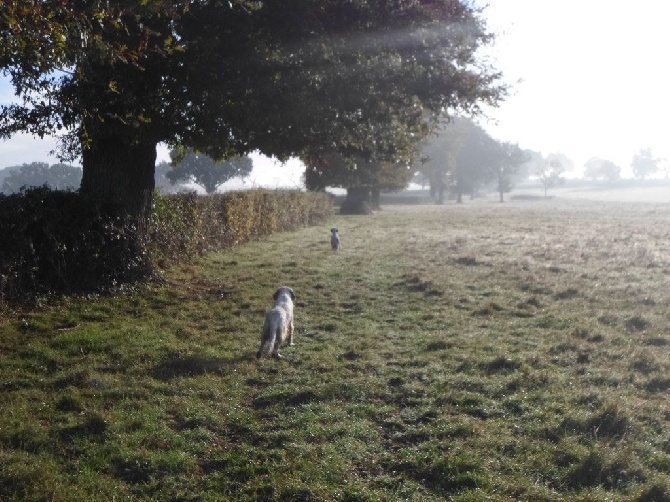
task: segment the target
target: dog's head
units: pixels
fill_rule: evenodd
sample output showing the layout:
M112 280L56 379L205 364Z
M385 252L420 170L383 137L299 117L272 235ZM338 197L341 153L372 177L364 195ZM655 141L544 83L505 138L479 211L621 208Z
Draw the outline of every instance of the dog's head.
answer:
M331 228L331 233L337 233L338 231L338 229L336 228Z
M296 298L294 291L290 287L282 286L277 289L278 290L274 293L273 298L276 302L280 295L285 294L286 294L294 301Z

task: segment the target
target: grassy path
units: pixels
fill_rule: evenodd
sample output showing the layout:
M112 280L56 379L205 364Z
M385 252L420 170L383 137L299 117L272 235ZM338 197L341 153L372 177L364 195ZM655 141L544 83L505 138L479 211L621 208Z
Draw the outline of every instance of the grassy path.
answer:
M670 293L670 206L548 201L433 207L389 207L370 217L334 217L327 227L304 229L209 256L197 263L166 272L164 285L110 298L69 299L38 312L5 314L0 337L0 500L268 500L287 501L573 500L670 501L670 321L667 310ZM278 285L289 285L296 291L296 346L284 349L285 361L255 361L263 315ZM342 251L329 250L329 225L340 228Z

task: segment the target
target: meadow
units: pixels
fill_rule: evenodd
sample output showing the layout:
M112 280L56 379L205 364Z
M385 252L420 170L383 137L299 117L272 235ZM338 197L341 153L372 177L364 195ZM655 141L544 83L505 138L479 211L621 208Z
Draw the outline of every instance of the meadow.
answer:
M366 217L334 215L327 225L274 235L165 271L162 282L111 296L72 297L29 311L4 309L0 339L0 500L345 501L670 501L670 252L670 205L553 200L390 207ZM283 349L284 360L255 360L264 313L278 285L291 286L297 293L295 346ZM343 250L334 253L329 246L330 225L339 227Z

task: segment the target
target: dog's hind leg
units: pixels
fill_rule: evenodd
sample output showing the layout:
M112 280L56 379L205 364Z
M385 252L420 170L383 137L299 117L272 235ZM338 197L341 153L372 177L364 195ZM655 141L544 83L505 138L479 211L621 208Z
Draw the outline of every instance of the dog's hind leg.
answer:
M281 344L282 344L281 327L280 327L278 328L277 328L274 340L274 346L272 352L272 354L275 358L279 359L283 358L279 351Z
M261 344L256 356L259 359L266 356L270 355L273 350L276 343L276 337L271 325L266 318L261 337Z
M294 328L294 324L292 318L289 323L288 330L288 344L291 346L295 345L294 344L293 340Z
M261 359L262 357L270 355L273 347L273 344L274 340L266 340L261 343L261 346L256 355L257 359Z

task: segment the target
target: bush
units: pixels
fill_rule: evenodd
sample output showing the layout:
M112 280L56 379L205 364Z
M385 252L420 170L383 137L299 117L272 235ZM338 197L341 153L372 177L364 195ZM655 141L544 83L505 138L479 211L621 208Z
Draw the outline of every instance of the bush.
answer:
M95 291L146 277L151 268L142 244L138 241L136 228L130 223L105 215L104 209L91 201L86 201L78 193L65 191L53 191L45 186L27 190L8 196L0 196L0 239L4 243L0 249L0 296L5 299L26 299L53 293L72 293L82 291Z
M292 191L254 191L202 196L191 194L156 196L149 241L142 242L133 223L113 216L94 201L86 200L77 192L53 191L45 186L6 196L0 196L0 300L23 301L53 294L103 291L118 286L143 280L150 276L155 268L189 260L208 251L238 244L276 232L290 230L324 221L332 212L332 202L327 195Z
M206 252L236 245L277 232L294 230L298 228L324 222L332 213L332 200L326 195L321 193L289 191L252 190L202 196L187 194L157 196L148 251L152 261L160 266L165 266L171 262L187 261Z

